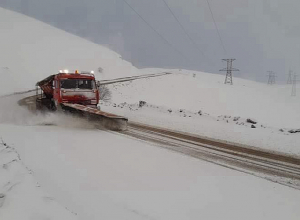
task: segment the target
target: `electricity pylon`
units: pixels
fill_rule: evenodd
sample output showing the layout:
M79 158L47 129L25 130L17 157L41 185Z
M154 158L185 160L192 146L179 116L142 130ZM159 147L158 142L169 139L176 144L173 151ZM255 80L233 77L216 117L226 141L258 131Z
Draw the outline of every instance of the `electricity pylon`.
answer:
M297 80L297 76L298 75L294 74L292 82L292 91L291 96L296 96L296 88Z
M290 69L289 71L287 83L288 84L292 84L292 72Z
M232 62L237 59L222 59L222 60L227 62L227 68L222 69L219 71L226 71L226 75L224 84L231 84L232 86L233 82L232 75L232 71L240 71L237 69L232 67Z
M276 76L274 72L272 71L268 71L269 74L267 75L269 76L268 80L268 84L272 85L275 84L275 80Z

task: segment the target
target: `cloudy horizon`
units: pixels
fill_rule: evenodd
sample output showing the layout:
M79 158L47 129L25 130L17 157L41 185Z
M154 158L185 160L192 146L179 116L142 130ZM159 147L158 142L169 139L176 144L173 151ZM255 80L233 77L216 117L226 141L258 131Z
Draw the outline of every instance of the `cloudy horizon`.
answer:
M1 0L0 6L15 11L22 13L99 44L105 45L122 55L124 59L129 61L139 68L150 67L175 68L182 68L215 73L219 73L219 69L225 68L225 63L220 62L222 58L237 58L233 66L241 70L237 75L241 77L259 81L266 81L268 69L276 72L278 80L285 81L288 68L300 73L299 58L299 51L300 22L297 18L300 2L293 0L268 0L264 1L254 0L229 0L225 2L219 2L215 0L209 0L226 52L224 51L207 4L207 0L190 0L189 2L180 0L165 0L187 32L198 47L193 44L183 31L162 0L126 0L161 36L169 42L172 46L165 42L122 0L107 1L91 0L84 1L76 0L54 0L50 1L42 0Z

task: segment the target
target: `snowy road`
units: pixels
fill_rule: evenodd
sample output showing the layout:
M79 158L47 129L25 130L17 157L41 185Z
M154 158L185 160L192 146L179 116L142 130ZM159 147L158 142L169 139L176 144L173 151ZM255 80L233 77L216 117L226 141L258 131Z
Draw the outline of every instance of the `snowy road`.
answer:
M208 219L298 219L300 213L298 206L300 199L300 191L232 170L183 155L161 148L152 146L139 140L134 140L112 132L103 131L85 127L84 122L77 124L64 125L64 119L60 118L58 126L19 126L1 124L0 129L1 138L18 151L24 164L32 169L35 178L40 184L42 189L71 211L77 214L78 218L86 220L93 219Z
M162 147L188 155L193 157L236 170L237 170L267 179L275 182L295 188L300 189L300 158L290 156L273 152L265 151L258 149L249 148L226 143L210 139L206 139L189 134L169 130L132 122L130 122L127 131L122 132L123 134L143 140L155 143Z
M147 129L131 126L127 133L122 134L108 131L96 130L83 120L77 120L55 114L48 118L31 115L26 115L26 126L22 125L0 124L0 131L1 137L18 151L24 164L33 170L35 178L46 192L64 207L77 214L78 219L195 219L203 218L208 219L297 219L300 214L298 207L300 199L300 191L252 176L254 175L297 188L297 180L292 181L287 172L293 173L298 179L298 164L288 165L287 161L277 164L272 161L267 163L269 172L260 172L261 164L254 158L249 158L256 163L254 168L250 169L242 154L238 157L228 150L224 152L208 149L205 144L198 145L192 140L174 135ZM46 124L49 120L58 126L40 126L37 124ZM237 167L237 158L245 160ZM274 177L275 173L284 176L289 178ZM171 151L175 150L190 156L186 156ZM237 169L244 172L237 172L231 169ZM206 160L217 164L207 163ZM218 206L218 213L214 210ZM203 160L191 158L196 157Z
M90 220L95 219L218 219L292 219L297 219L300 214L298 207L300 199L300 191L259 178L187 156L159 147L151 141L147 143L142 140L123 134L95 129L84 120L57 114L46 116L33 115L25 109L18 109L16 97L7 97L6 108L16 110L10 117L7 110L0 126L0 133L3 140L18 151L23 163L32 170L35 179L46 193L50 195L60 204L77 215L78 219ZM43 126L49 122L56 124L56 126ZM214 210L218 206L218 213ZM10 106L9 102L16 106Z
M227 143L216 140L209 139L189 134L169 130L132 122L129 122L128 130L122 133L129 136L149 142L155 143L162 147L188 155L193 157L236 170L264 178L274 182L298 189L300 189L300 158L292 155L285 155L281 153L246 147ZM25 105L31 108L30 106L34 105L35 95L18 101L20 105Z

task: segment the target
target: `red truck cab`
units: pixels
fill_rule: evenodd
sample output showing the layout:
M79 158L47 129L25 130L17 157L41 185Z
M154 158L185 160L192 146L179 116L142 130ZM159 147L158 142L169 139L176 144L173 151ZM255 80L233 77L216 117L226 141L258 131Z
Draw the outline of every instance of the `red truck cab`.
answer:
M80 104L85 106L92 107L96 108L99 102L99 89L96 84L95 77L92 73L79 73L76 71L73 73L69 73L68 71L64 71L54 75L52 75L41 81L37 83L37 86L41 88L43 94L38 98L42 99L40 105L47 105L48 108L52 109L56 109L64 103Z

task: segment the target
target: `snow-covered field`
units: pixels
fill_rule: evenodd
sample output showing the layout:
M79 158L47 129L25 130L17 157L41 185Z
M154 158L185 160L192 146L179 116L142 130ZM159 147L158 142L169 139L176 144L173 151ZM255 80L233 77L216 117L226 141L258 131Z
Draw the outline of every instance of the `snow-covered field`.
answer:
M112 100L107 103L102 103L102 109L126 116L131 120L182 131L217 139L266 149L286 153L300 155L300 133L290 134L288 130L300 128L300 102L299 97L291 97L291 85L268 85L238 78L234 78L234 85L224 85L224 76L220 75L182 70L163 70L174 74L156 78L142 79L137 81L127 82L109 85L112 95ZM247 123L247 119L251 119L257 122L255 128L251 128L252 123ZM139 101L144 101L147 103L144 107L139 107ZM148 71L158 72L162 69L153 69Z
M28 94L0 98L0 192L6 196L0 203L0 219L28 219L32 220L47 219L217 219L299 219L300 191L242 173L182 155L139 140L129 138L116 133L96 129L85 121L64 115L52 114L33 114L17 105L17 101ZM233 87L223 85L223 76L196 73L196 78L186 73L115 85L111 88L113 95L112 104L102 106L128 115L131 119L202 134L212 135L216 138L234 138L233 133L241 134L241 140L251 132L258 132L251 136L253 142L263 131L262 124L270 134L269 139L274 139L279 128L296 128L299 117L295 115L300 105L294 99L286 98L287 89L270 88L243 80L236 80ZM98 79L111 78L162 71L155 69L138 70L108 49L64 32L22 15L0 8L0 43L1 47L0 60L0 95L33 88L36 81L65 68L90 70L102 67L105 72L97 75ZM259 125L255 130L243 125L236 125L232 121L219 115L239 116L240 123L248 117L256 119ZM132 111L141 99L149 104L136 111ZM283 142L288 150L295 152L288 142ZM125 103L122 107L113 107L113 103ZM270 117L267 113L271 107L275 108ZM277 114L285 116L286 120L279 119ZM299 143L299 139L295 138L295 143ZM267 142L266 137L262 142Z

